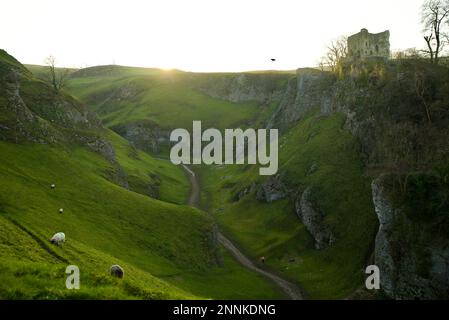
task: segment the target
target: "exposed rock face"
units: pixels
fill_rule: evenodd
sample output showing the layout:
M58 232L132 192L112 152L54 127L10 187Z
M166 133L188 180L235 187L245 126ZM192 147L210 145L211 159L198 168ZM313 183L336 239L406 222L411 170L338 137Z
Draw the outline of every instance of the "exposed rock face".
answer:
M102 139L94 139L96 140L87 141L86 144L88 147L94 151L99 153L105 157L108 161L112 163L116 161L115 157L115 153L113 148L111 144L109 142L105 141Z
M390 298L399 299L447 299L449 295L449 246L423 241L426 231L425 227L416 226L416 222L411 221L400 208L395 208L387 195L391 192L387 186L387 176L382 176L372 183L373 200L380 225L375 244L375 263L380 269L381 288Z
M0 129L0 136L5 140L11 139L17 143L19 140L24 139L30 141L44 143L45 141L41 135L46 135L46 131L32 133L28 128L31 124L39 128L39 121L32 111L27 107L20 94L20 87L21 71L14 68L11 68L8 74L1 81L4 85L3 87L7 101L5 105L1 105L0 108L3 114L11 113L11 118L14 118L14 120L2 125Z
M377 180L372 183L373 201L380 225L375 244L375 262L381 271L381 286L384 292L389 296L394 297L395 281L395 277L396 271L394 262L392 256L392 250L389 240L388 242L389 234L389 230L391 227L394 220L395 210L386 198L383 192L384 191L380 180Z
M287 85L278 108L268 123L268 128L278 128L282 131L286 130L291 122L296 122L314 108L318 107L323 114L328 114L333 110L332 103L334 77L330 74L311 69L299 69L297 72L297 77L290 80Z
M216 74L196 75L191 80L191 85L196 89L212 97L238 103L250 101L263 102L279 100L283 94L284 81L290 77L290 75L284 74L258 74L244 73L233 75Z
M30 141L43 144L63 143L76 144L81 144L100 154L113 165L113 172L109 172L108 178L119 185L128 188L128 184L125 173L116 160L113 146L101 137L102 126L97 117L84 106L71 97L63 92L56 93L50 86L41 81L37 81L29 71L16 60L0 49L0 53L7 60L0 60L0 96L6 99L0 99L0 111L3 117L0 127L0 139L13 141L17 143L24 141Z
M237 202L247 195L255 191L257 187L257 184L253 182L248 186L245 187L237 192L232 199L232 201Z
M99 138L86 142L86 145L92 150L101 154L105 158L113 165L113 169L109 176L110 180L118 185L130 190L126 174L116 159L115 152L112 145L107 141Z
M50 143L61 142L73 138L69 131L64 133L60 127L77 130L93 130L101 128L101 122L85 106L81 105L72 98L62 93L55 93L53 89L45 83L35 80L26 68L16 62L16 65L12 64L0 63L0 95L6 99L0 103L0 109L3 115L0 137L17 142L24 140L42 143Z
M312 188L308 187L296 200L295 205L296 213L312 236L315 241L315 247L317 250L324 249L334 244L335 242L335 237L329 229L324 223L324 219L325 215L317 205L313 203L312 196Z
M162 147L170 145L170 131L159 128L155 123L146 121L141 121L139 122L135 122L124 125L114 126L116 127L111 128L120 135L129 141L137 148L149 152L157 153Z
M257 191L256 195L256 199L260 201L270 203L283 199L287 197L287 187L283 184L279 175L271 176L262 183Z

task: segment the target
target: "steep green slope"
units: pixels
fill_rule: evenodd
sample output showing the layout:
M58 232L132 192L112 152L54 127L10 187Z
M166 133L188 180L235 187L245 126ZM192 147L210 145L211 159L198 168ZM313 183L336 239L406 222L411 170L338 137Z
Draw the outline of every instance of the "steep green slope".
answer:
M0 298L31 298L40 299L85 298L95 299L106 298L277 298L282 297L277 288L259 276L244 269L226 255L223 267L217 263L217 249L212 236L212 222L206 214L195 209L156 200L144 195L146 186L159 184L159 198L180 204L185 198L188 186L181 170L136 150L120 137L105 128L77 100L62 92L56 93L45 83L34 78L31 73L12 57L0 51L0 107L2 116L0 130L0 225L1 279ZM81 272L81 291L69 291L65 289L65 267L69 264L79 265ZM125 268L125 279L121 281L109 277L109 267L116 262ZM48 240L55 232L65 232L67 242L61 247L52 246ZM126 189L127 185L138 192ZM54 182L56 189L49 188Z
M347 62L337 74L298 71L297 82L290 86L290 92L277 110L270 124L281 129L279 175L269 179L260 178L255 168L245 167L228 167L202 168L205 191L204 202L217 217L223 229L255 258L265 255L267 264L286 275L299 281L311 298L346 298L358 288L364 288L364 266L374 264L380 267L382 292L386 297L404 299L439 299L448 297L447 264L449 260L448 241L448 212L447 161L449 152L448 111L448 69L422 60L374 61ZM359 294L374 297L371 293L356 290ZM379 220L383 227L378 230Z
M97 170L108 166L107 162L100 157L78 148L69 153L61 149L37 145L18 145L2 142L1 147L2 160L1 167L1 204L2 218L13 222L36 239L32 246L24 246L12 239L10 243L19 254L12 257L5 255L4 261L15 258L30 250L42 251L40 247L57 253L59 265L64 262L79 265L82 271L99 275L107 275L108 266L115 260L122 262L129 268L130 279L138 279L141 283L140 288L144 288L148 280L155 279L148 272L159 275L179 271L185 262L194 268L203 268L209 261L207 245L203 239L208 227L208 220L202 215L187 208L176 208L140 195L129 192L96 175ZM66 233L67 243L61 248L51 247L47 240L54 234L61 231ZM165 284L168 290L156 290L161 297L165 295L169 296L179 290ZM145 277L136 277L133 271L136 267L148 271ZM21 279L17 279L16 290L22 291ZM98 255L106 255L105 261L94 259ZM58 186L53 190L48 186L53 182ZM64 214L58 214L59 208L64 208ZM173 234L180 235L177 239L173 239ZM63 288L63 282L55 288ZM158 287L149 286L150 291ZM8 240L12 235L8 232ZM186 252L192 253L189 257Z
M300 283L311 298L345 298L353 293L362 294L364 267L374 263L381 268L383 293L390 298L429 299L447 297L448 233L448 198L447 177L449 105L449 69L420 59L388 60L369 59L365 61L348 60L340 64L335 73L302 68L295 73L263 72L235 74L200 74L111 66L89 68L74 73L68 89L98 112L109 127L137 147L152 152L160 152L160 140L166 145L171 127L190 127L192 120L203 120L203 127L262 127L279 128L281 133L279 175L269 178L260 177L256 168L249 166L223 166L195 168L202 173L203 206L215 215L224 232L256 260L261 256L266 257L266 265L287 277ZM144 186L156 183L152 177L132 183L139 192L144 193ZM174 192L169 196L161 194L164 199L180 203L182 191L170 188ZM383 221L383 232L378 232L378 221ZM160 173L161 177L181 179ZM140 168L134 176L140 176Z
M66 90L76 96L98 114L106 126L129 141L137 148L153 154L168 154L170 130L177 128L192 129L192 121L201 119L203 127L214 127L219 129L254 126L264 126L282 98L285 85L292 77L291 73L286 72L226 73L192 73L175 70L170 71L116 66L100 66L80 70L71 74Z
M100 115L106 126L112 127L143 120L151 120L163 128L191 128L193 120L201 120L205 126L221 128L230 127L247 122L257 113L257 107L255 103L248 102L244 103L234 103L212 98L195 90L189 84L190 74L179 71L168 71L153 69L131 68L116 66L104 66L81 70L73 74L66 89L87 104Z
M284 199L268 203L257 199L257 192L265 179L258 176L258 169L241 166L215 167L205 167L201 169L204 188L203 201L216 216L225 232L239 243L251 255L256 259L261 256L265 256L267 265L301 284L310 298L343 298L363 284L362 269L370 252L369 249L377 228L377 223L370 196L369 180L364 177L357 143L349 132L343 130L344 116L339 114L328 117L311 114L280 139L280 171L285 189ZM334 246L316 251L312 237L295 213L295 201L300 191L312 187L314 200L325 214L324 223L334 232L336 241ZM317 169L313 172L309 169L313 166ZM246 189L248 194L240 192Z
M287 132L281 139L280 172L288 194L281 200L269 203L257 199L257 187L251 187L255 182L259 187L266 181L258 175L257 168L243 167L201 167L205 206L215 214L223 230L241 245L246 252L256 260L261 256L265 256L269 267L300 283L311 298L343 298L362 285L362 269L367 258L377 227L377 222L371 201L369 180L364 178L358 144L351 134L343 130L344 115L336 115L323 119L317 114L310 114L307 119L300 122ZM216 74L190 75L175 71L171 72L147 70L150 75L143 76L144 69L116 67L98 67L79 71L71 80L68 89L85 102L92 105L111 128L118 129L125 122L152 121L152 125L170 128L178 126L190 127L192 120L202 120L204 127L263 126L286 96L288 98L295 82L289 83L292 74L264 73L238 75ZM338 240L335 246L319 251L315 250L313 239L294 211L297 193L311 187L319 205L326 217L324 223L331 228ZM247 115L244 109L233 109L232 105L242 105L242 101L254 104L258 109L251 115ZM214 107L210 103L218 100L224 107ZM313 174L307 174L312 166L318 168ZM216 111L224 112L215 121ZM231 115L240 121L230 120ZM191 103L193 108L183 108ZM315 74L313 70L302 71ZM340 188L341 192L335 193L336 188ZM176 118L170 111L175 110ZM228 101L241 101L236 104Z
M198 298L167 283L136 267L129 263L80 243L72 239L66 243L62 249L51 246L46 238L41 238L32 231L19 223L4 216L2 211L0 218L0 253L2 257L0 261L1 270L0 277L2 284L0 288L0 299L149 299ZM80 290L67 290L65 286L66 276L65 269L70 264L76 264L80 269ZM118 263L126 269L126 278L122 280L115 279L109 276L108 272L111 265Z
M10 227L21 226L6 234L8 240L1 243L9 250L4 254L6 267L4 277L10 278L8 270L18 267L17 260L35 261L35 257L25 258L23 252L49 250L60 257L52 262L45 259L37 259L44 263L22 267L32 273L43 273L42 282L34 289L29 285L31 292L27 291L28 271L15 277L15 283L5 295L10 298L11 290L16 291L17 297L42 298L42 292L49 292L50 297L72 297L109 298L118 297L156 298L193 297L185 291L195 292L203 297L226 298L275 298L280 296L272 285L258 276L246 271L227 257L223 268L215 266L209 231L211 223L205 214L187 207L170 205L126 190L110 182L97 174L110 166L103 158L81 148L71 151L39 145L19 145L1 142L2 163L1 168L1 216ZM87 287L85 293L69 293L64 290L64 282L58 281L65 275L51 273L56 279L47 279L45 275L54 269L60 270L69 263L77 265L92 278L92 284ZM107 276L109 266L115 263L123 265L130 280L135 280L134 287L129 288L124 284L124 294L108 295L108 290L112 290L116 283ZM62 248L52 247L47 241L55 232L64 231L68 240ZM30 244L23 244L12 235L19 232L21 227L34 237ZM104 293L97 287L96 276L99 284L105 283ZM58 214L59 208L64 208L64 214ZM54 190L49 187L51 183L57 184ZM183 292L175 287L185 288ZM157 280L155 276L166 281ZM34 290L40 291L33 295Z
M176 167L166 160L155 158L146 153L134 148L124 139L113 131L107 130L105 134L106 138L111 142L114 148L118 162L126 173L130 189L135 192L153 197L168 202L179 204L185 204L190 187L186 178L184 170L180 167Z

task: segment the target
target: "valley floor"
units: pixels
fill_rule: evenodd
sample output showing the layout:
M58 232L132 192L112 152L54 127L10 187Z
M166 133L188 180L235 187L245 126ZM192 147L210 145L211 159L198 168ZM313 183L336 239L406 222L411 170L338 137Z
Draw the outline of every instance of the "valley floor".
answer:
M281 288L290 299L295 300L303 300L303 295L300 289L295 285L268 271L264 270L256 265L246 256L225 236L221 232L217 230L217 234L218 242L243 266L250 270L258 273L269 279ZM193 207L200 208L200 184L194 171L184 165L183 167L187 172L191 186L191 192L190 192L188 204Z

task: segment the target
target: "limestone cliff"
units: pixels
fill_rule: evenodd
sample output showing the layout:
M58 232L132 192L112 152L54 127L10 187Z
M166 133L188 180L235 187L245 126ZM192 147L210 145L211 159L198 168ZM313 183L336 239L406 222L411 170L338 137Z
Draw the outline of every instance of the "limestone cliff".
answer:
M382 176L372 183L373 200L380 225L376 239L375 254L375 263L380 269L381 288L389 297L397 299L449 299L449 242L433 231L433 227L427 222L415 221L406 213L404 208L392 202L392 176ZM437 188L430 192L440 192Z
M77 144L82 145L102 155L113 167L112 171L107 174L107 178L121 186L128 188L128 184L125 173L118 163L112 145L101 135L104 129L96 115L88 110L88 108L64 92L56 92L46 83L37 79L19 62L4 51L0 49L0 96L5 98L0 100L0 110L2 114L2 123L0 127L0 139L19 143L25 141L30 141L45 144Z
M313 109L317 109L324 114L331 112L334 101L332 101L334 79L333 75L313 69L298 69L296 77L289 80L279 105L276 111L273 115L268 124L268 128L277 128L284 131L290 127L292 123L299 121L300 119Z
M222 74L196 74L188 76L188 81L193 88L212 97L238 103L240 102L255 101L261 103L276 101L280 101L283 97L285 84L293 75L289 73L278 73L263 72L259 73Z
M333 234L330 230L328 226L324 223L324 212L314 203L313 198L313 189L309 186L302 194L298 196L295 202L295 207L297 215L315 240L315 248L318 250L331 246L335 243L336 240Z
M146 120L141 121L137 121L125 124L117 125L110 128L132 143L136 148L149 152L154 153L158 153L162 148L170 146L170 130L165 130L159 127L156 123Z

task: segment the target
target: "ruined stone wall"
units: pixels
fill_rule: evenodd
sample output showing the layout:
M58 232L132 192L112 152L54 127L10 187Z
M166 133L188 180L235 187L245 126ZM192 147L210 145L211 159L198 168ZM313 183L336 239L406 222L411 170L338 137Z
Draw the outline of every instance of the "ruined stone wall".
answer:
M384 58L388 59L390 56L390 45L389 40L390 34L388 30L381 33L375 34L369 33L367 29L363 29L358 33L353 35L348 38L348 53L349 57L357 59L376 58Z

